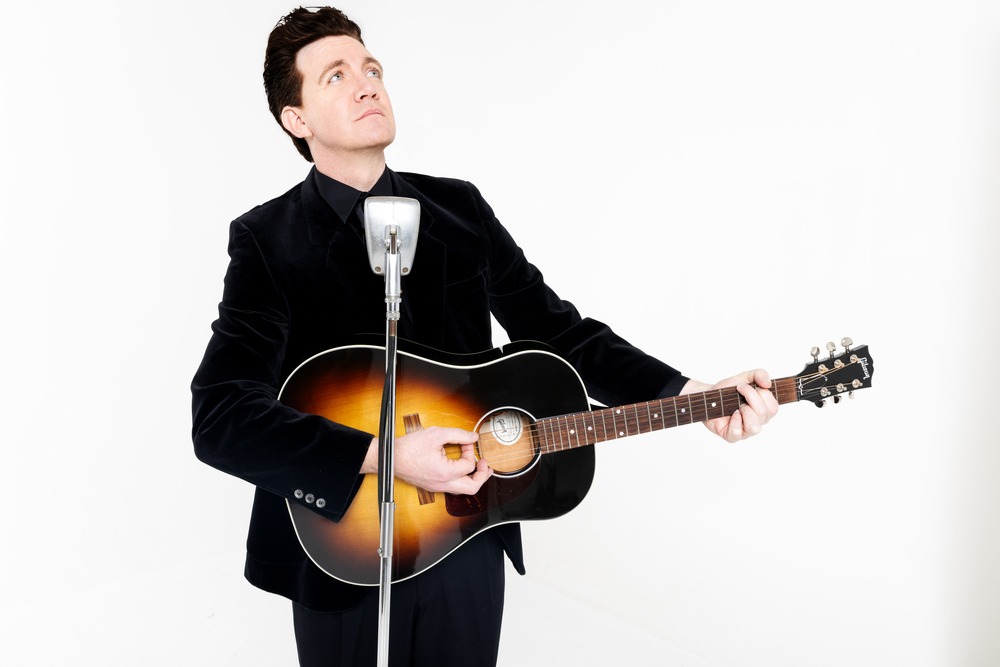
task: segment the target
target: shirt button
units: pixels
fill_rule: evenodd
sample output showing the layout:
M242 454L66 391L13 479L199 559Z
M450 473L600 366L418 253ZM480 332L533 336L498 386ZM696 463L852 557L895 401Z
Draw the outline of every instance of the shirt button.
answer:
M313 503L313 502L315 498L313 494L306 494L305 499L306 503Z
M300 489L296 489L294 492L294 497L297 499L302 499L304 495L303 491Z
M316 506L317 508L321 508L325 507L326 503L325 499L319 497L316 501Z

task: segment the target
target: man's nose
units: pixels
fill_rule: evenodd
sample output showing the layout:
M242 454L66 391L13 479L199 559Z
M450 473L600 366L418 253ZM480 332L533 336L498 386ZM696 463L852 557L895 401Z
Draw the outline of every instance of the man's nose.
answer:
M369 78L366 75L359 83L355 92L355 96L358 101L361 101L368 97L378 98L377 89Z

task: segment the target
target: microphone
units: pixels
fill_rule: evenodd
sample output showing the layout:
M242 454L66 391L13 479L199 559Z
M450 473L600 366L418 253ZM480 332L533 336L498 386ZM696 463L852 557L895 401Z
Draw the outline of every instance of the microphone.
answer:
M420 209L419 203L416 199L393 197L368 197L364 204L364 224L366 244L371 268L374 274L385 276L387 313L386 340L386 374L380 413L378 472L380 527L380 581L378 627L378 665L388 665L388 659L394 514L394 455L396 396L397 325L400 317L401 293L401 277L409 274L412 269L419 227Z
M420 211L419 201L411 198L395 197L368 197L364 204L364 221L365 237L371 269L375 273L391 279L387 255L398 253L400 260L400 274L406 276L412 269L419 229ZM395 247L391 246L394 237Z

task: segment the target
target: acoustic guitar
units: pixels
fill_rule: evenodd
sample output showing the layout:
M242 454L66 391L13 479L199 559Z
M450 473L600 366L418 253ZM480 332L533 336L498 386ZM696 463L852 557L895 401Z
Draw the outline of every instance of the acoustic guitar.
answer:
M502 523L555 518L575 509L589 490L594 474L594 444L731 415L744 401L734 387L616 407L591 409L582 380L568 363L554 353L523 342L475 355L450 355L423 348L422 354L398 351L396 405L399 424L407 433L428 424L478 432L477 457L485 459L495 472L474 496L432 493L396 478L392 581L401 581L427 570L478 533ZM278 397L285 405L375 434L378 430L385 371L385 348L375 345L353 345L329 350L307 360L290 375ZM379 585L380 565L377 475L366 475L355 498L339 522L332 522L300 504L288 502L291 519L302 547L317 566L331 576L354 585ZM829 357L821 361L818 348L813 348L813 361L797 376L773 380L771 390L779 404L808 400L821 406L871 386L873 363L866 345L851 349L851 339L844 339L845 350L838 355L834 345L828 343ZM455 459L461 455L456 445L447 454Z

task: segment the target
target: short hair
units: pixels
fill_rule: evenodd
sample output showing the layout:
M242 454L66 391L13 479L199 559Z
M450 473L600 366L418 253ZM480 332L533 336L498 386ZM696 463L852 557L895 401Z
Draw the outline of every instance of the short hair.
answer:
M284 128L281 119L281 112L286 106L301 107L303 77L296 65L297 54L304 47L327 36L350 36L363 44L360 27L338 9L330 7L319 7L314 11L300 7L279 20L269 35L265 56L263 75L265 92L270 110L276 121L289 136L302 156L309 162L314 162L306 140L293 135Z

